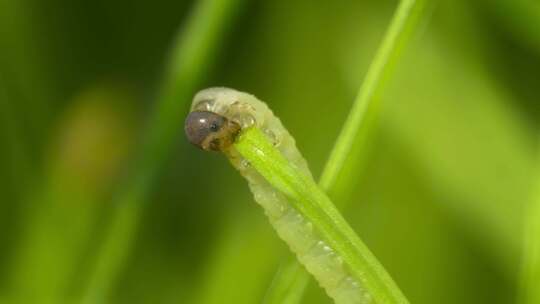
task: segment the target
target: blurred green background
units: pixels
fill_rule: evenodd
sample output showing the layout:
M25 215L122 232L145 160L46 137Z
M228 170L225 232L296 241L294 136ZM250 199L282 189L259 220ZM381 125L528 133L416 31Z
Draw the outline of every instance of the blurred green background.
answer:
M194 92L209 86L227 86L255 94L268 103L296 139L315 176L319 175L398 2L394 1L224 0L183 1L161 0L148 1L0 0L0 303L255 303L259 304L281 261L289 254L253 200L245 182L221 155L204 153L186 143L182 125ZM342 197L352 202L343 214L397 282L412 303L517 303L519 291L524 223L538 170L537 147L540 122L540 5L537 1L434 0L396 67L396 71L382 95L383 106L378 127L369 145L369 156L360 172L355 191ZM312 282L305 303L331 303L324 293ZM214 14L199 16L196 12L213 2L219 2ZM189 24L211 25L212 36L190 29ZM103 244L111 244L111 260L101 261ZM179 56L174 55L176 42L184 40L183 49L193 48ZM161 116L155 114L161 100L169 102Z

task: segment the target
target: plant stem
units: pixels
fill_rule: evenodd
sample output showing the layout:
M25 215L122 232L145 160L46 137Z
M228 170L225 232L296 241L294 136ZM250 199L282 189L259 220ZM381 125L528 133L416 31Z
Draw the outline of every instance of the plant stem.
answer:
M347 119L343 126L329 157L320 179L320 186L330 197L344 197L360 174L359 163L364 159L368 149L366 144L375 127L380 107L379 95L393 72L396 61L400 56L409 39L425 10L427 0L402 0L395 12L381 45L372 62L357 95ZM282 292L272 287L282 285L284 281L291 281L291 277L303 277L308 278L309 274L301 267L291 267L297 269L299 273L289 271L279 270L265 300L265 304L277 304L281 302L271 300L281 298L272 294ZM298 290L305 287L290 288L291 293L295 295L302 291ZM342 209L348 200L335 200ZM298 262L290 261L284 265L290 265ZM301 297L297 301L293 303L300 303Z
M235 148L270 184L288 197L295 208L310 222L321 237L343 260L349 269L351 276L361 283L372 299L377 303L409 303L385 270L359 238L327 196L317 185L313 179L301 173L291 165L287 159L272 145L262 131L257 128L251 128L242 132L234 144Z
M176 139L178 129L181 124L187 101L191 99L194 90L208 68L221 38L226 30L242 1L238 0L202 0L197 2L196 7L185 28L176 39L162 89L158 96L155 110L149 122L140 152L132 173L112 203L115 208L102 245L98 250L95 265L90 276L88 285L84 294L84 303L96 303L106 297L122 267L131 247L145 200L151 191L156 175L167 159Z

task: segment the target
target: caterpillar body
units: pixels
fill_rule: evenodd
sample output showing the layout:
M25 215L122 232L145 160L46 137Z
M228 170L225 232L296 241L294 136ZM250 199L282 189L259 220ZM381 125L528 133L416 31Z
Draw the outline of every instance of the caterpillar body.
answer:
M277 233L288 245L304 266L316 279L336 303L342 304L371 303L373 298L365 289L361 281L352 276L343 260L320 235L311 222L295 209L287 197L268 183L234 148L232 144L237 135L244 129L255 127L259 128L295 169L312 179L312 175L304 158L296 147L295 140L283 126L281 122L265 104L252 95L227 88L210 88L200 91L194 98L190 113L186 119L185 130L189 141L205 150L221 151L227 156L232 164L246 179L257 203L261 205Z

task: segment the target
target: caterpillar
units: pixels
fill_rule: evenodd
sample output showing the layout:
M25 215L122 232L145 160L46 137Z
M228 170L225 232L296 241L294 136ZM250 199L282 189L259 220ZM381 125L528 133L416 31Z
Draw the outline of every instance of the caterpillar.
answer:
M254 127L259 128L276 149L288 160L291 166L309 178L313 178L306 161L298 150L294 139L264 102L260 101L253 95L227 88L218 87L203 90L196 94L193 100L190 112L185 121L185 131L187 139L196 146L204 150L222 152L247 181L257 203L262 206L274 229L296 255L298 259L313 276L335 302L341 304L372 303L372 298L361 282L352 275L343 259L321 236L310 221L294 208L288 197L270 185L234 148L233 142L243 130Z

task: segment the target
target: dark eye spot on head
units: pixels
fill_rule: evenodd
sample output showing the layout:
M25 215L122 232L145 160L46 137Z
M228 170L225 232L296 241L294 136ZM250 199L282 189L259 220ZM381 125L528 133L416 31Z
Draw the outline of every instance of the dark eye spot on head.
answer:
M240 129L239 125L216 113L205 111L193 111L187 116L185 123L185 132L188 139L191 143L202 149L207 150L220 151L226 148L235 141L234 140Z

